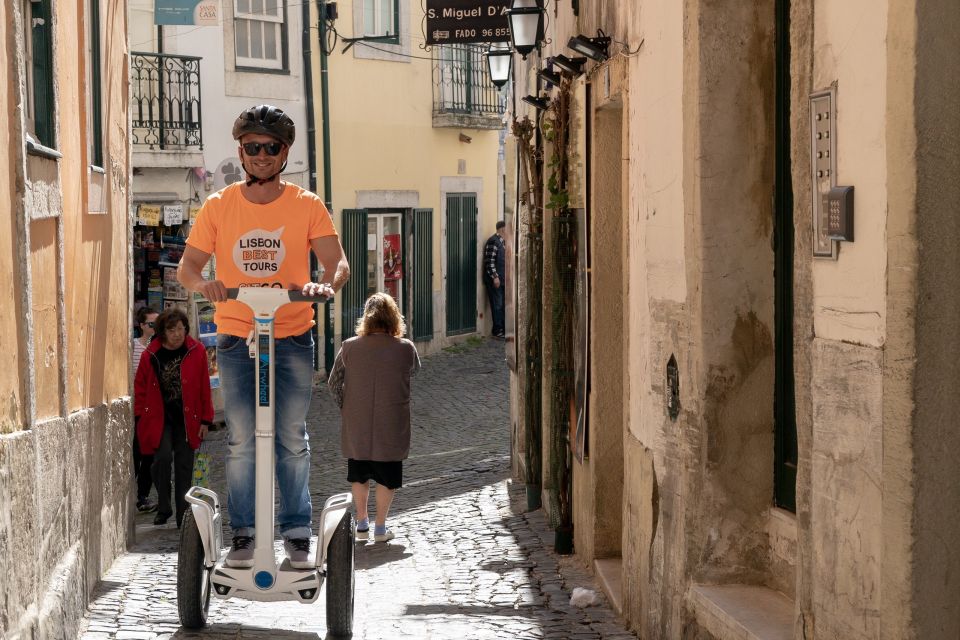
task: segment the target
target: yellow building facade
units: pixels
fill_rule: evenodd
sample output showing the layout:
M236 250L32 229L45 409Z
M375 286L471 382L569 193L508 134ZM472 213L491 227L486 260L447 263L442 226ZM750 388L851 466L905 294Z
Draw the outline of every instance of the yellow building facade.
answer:
M337 298L330 324L337 340L350 336L366 295L382 289L396 296L422 353L445 346L461 336L490 332L490 316L481 280L480 262L484 241L495 232L495 222L503 216L500 151L502 96L487 80L485 62L476 47L424 49L423 10L420 0L397 0L393 3L368 0L337 2L338 16L324 21L325 35L312 58L316 134L317 192L332 202L332 214L351 263L351 281ZM321 50L326 40L328 107L324 110ZM324 154L324 119L328 119L328 152Z
M85 0L75 3L13 0L0 6L0 40L4 52L0 83L5 89L0 140L7 151L6 169L0 173L0 199L9 204L0 211L4 233L0 235L0 294L6 302L0 309L0 346L6 363L0 372L0 565L0 628L12 637L67 637L75 634L90 591L116 556L123 551L130 531L132 414L130 405L129 356L128 162L126 8L123 0Z

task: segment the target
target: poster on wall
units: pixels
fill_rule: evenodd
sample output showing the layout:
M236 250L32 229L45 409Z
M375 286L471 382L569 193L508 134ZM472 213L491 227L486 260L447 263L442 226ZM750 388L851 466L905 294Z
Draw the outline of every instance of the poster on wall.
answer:
M395 300L400 301L399 292L399 288L402 275L401 234L387 234L383 236L383 262L384 284L386 290Z
M219 26L220 0L155 0L155 25L162 25Z

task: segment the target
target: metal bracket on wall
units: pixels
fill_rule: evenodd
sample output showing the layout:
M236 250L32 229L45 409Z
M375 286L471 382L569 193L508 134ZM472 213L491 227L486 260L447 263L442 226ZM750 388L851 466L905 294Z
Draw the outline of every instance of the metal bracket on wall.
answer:
M813 224L813 257L838 259L838 242L828 235L828 223L829 207L827 201L830 191L836 184L836 83L829 88L810 95L811 171L811 200Z

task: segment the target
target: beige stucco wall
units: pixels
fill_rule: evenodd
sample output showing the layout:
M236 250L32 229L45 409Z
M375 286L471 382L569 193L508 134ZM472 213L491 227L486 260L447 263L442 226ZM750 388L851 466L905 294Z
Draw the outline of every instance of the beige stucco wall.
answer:
M403 192L404 203L414 198L418 208L433 208L433 237L434 343L426 348L442 346L446 323L444 312L444 238L445 184L453 191L460 184L478 192L478 270L477 308L484 318L478 321L478 332L489 333L489 314L479 269L483 243L494 232L498 213L498 165L499 131L464 128L434 128L431 54L419 47L423 39L420 24L423 9L419 0L403 0L400 48L373 43L378 48L401 51L402 55L382 55L359 42L345 54L341 54L342 42L329 58L330 126L334 221L340 229L342 209L362 208L366 197L385 199L398 195L368 192ZM317 154L318 192L323 193L323 158L320 137L320 110L319 52L314 53L313 67L317 79L313 82L318 133ZM354 4L348 1L339 3L338 31L347 38L355 28ZM339 302L335 333L341 334ZM458 173L460 160L465 163L465 173ZM460 141L461 133L469 137L471 142ZM366 274L354 273L353 278L365 278Z
M949 390L960 359L960 297L955 292L958 226L956 173L960 165L960 83L955 74L960 62L960 12L947 0L791 1L791 73L790 130L794 216L794 376L799 455L796 515L773 507L774 256L772 252L774 167L774 2L646 1L627 3L581 2L577 21L560 5L552 42L602 30L640 51L624 61L630 98L626 120L627 174L623 427L623 612L628 623L644 638L738 638L732 626L705 628L692 589L696 584L750 585L780 592L792 603L796 638L954 638L960 625L960 555L957 551L960 473L953 461L960 439L952 425L960 402ZM837 184L855 186L855 242L841 244L837 260L812 258L809 94L836 86ZM573 468L577 555L586 563L603 555L600 486L610 476L596 458ZM675 423L665 416L665 365L672 353L679 363L681 412ZM591 395L591 444L609 435L603 393ZM593 169L599 176L610 147L599 120L593 132ZM614 318L601 302L606 291L594 294L593 330L610 332ZM594 105L601 103L607 65L590 64ZM606 220L598 197L592 209L594 241L603 244ZM608 335L593 335L593 356L609 364ZM606 284L612 270L595 256L592 278ZM594 366L592 384L607 380Z
M0 196L8 199L0 223L8 230L0 240L0 292L10 302L0 313L8 330L0 332L0 345L9 359L0 379L0 572L11 579L0 581L0 629L11 637L75 637L88 597L99 578L123 549L131 532L131 491L130 448L132 421L128 384L129 348L126 51L126 7L123 0L101 1L106 214L93 214L88 211L87 104L84 3L56 3L54 42L56 149L62 157L55 159L26 154L20 77L25 69L20 3L5 3L0 9L0 42L6 54L0 70L0 86L7 88L0 139L8 150L8 169L0 175Z

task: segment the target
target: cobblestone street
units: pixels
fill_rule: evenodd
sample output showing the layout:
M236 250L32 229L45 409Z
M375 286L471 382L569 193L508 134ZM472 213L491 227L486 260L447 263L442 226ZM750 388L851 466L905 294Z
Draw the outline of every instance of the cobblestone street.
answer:
M572 558L562 558L552 553L553 535L541 511L526 514L523 486L509 482L508 372L503 357L503 343L489 340L461 346L423 360L423 369L413 381L413 440L411 454L404 466L404 487L398 491L388 523L397 535L389 544L356 543L355 638L475 639L526 638L632 639L606 604L582 609L570 606L570 591L579 586L599 590L591 576ZM152 526L153 514L137 516L137 544L114 564L94 594L82 635L85 640L183 637L312 639L326 637L324 593L313 605L212 599L208 628L196 633L180 629L176 603L177 528ZM328 495L349 490L339 444L339 414L326 387L316 389L309 421L313 466L311 488L316 516ZM222 463L226 431L211 433L210 446L215 460L210 484L225 500Z

